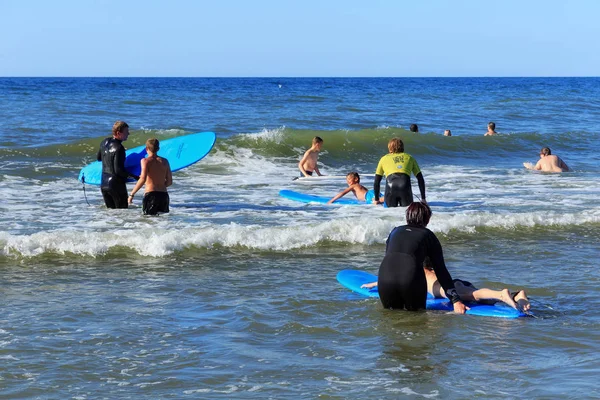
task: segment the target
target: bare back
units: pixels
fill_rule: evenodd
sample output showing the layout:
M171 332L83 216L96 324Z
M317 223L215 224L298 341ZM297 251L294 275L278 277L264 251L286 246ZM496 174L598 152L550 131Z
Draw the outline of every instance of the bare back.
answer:
M540 170L546 172L562 172L569 171L568 167L558 156L554 155L548 155L540 159L536 165L535 169Z
M172 185L172 174L168 160L155 155L152 155L142 160L142 169L145 165L146 178L145 183L145 192L166 192L168 186Z

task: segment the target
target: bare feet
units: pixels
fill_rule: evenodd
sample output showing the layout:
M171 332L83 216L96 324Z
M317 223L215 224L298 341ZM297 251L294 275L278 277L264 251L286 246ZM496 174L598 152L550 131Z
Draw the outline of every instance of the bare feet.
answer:
M530 309L530 303L524 290L520 290L514 297L514 299L518 304L520 308L524 311L529 311Z
M516 309L518 309L518 305L517 304L512 298L509 291L505 288L506 289L501 290L501 293L500 298L503 302Z

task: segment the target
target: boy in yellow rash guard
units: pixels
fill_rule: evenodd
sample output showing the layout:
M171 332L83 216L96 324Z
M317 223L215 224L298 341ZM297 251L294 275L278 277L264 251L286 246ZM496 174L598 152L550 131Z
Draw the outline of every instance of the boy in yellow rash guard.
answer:
M416 160L410 155L404 152L404 146L402 141L398 138L393 138L388 144L389 153L381 158L377 167L374 183L374 189L375 197L373 201L374 203L379 201L380 182L385 174L387 182L385 190L384 201L387 207L396 207L400 206L405 207L409 205L413 202L413 197L410 176L411 172L417 179L422 201L426 202L425 189L425 181Z

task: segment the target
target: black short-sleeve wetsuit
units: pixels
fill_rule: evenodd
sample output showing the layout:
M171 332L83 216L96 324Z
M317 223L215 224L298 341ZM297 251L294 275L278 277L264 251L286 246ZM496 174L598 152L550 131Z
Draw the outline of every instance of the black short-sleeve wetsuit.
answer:
M101 191L107 208L128 208L126 181L129 174L125 168L125 151L121 140L110 137L102 141L97 156L97 160L102 162L102 168Z
M423 262L426 256L430 257L436 275L448 298L454 303L460 300L451 277L445 265L441 245L435 234L427 228L409 225L395 227L388 237L385 256L380 266L378 278L378 290L382 304L385 308L415 310L425 309L427 292L426 278L423 268Z

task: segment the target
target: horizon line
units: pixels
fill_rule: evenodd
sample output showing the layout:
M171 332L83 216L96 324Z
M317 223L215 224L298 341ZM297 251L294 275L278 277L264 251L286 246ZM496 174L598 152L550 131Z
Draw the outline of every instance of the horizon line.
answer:
M0 79L15 78L44 78L48 79L65 78L78 78L83 79L106 78L129 79L134 78L157 79L163 79L167 78L176 79L426 79L431 78L435 79L478 78L497 78L501 79L516 78L599 78L600 75L552 75L544 76L540 75L522 76L517 75L499 76L486 75L478 76L143 76L130 76L108 75L107 76L93 75L88 76L84 75L73 75L75 76L60 75L54 76L36 75L30 76L11 75L7 76L0 76Z

